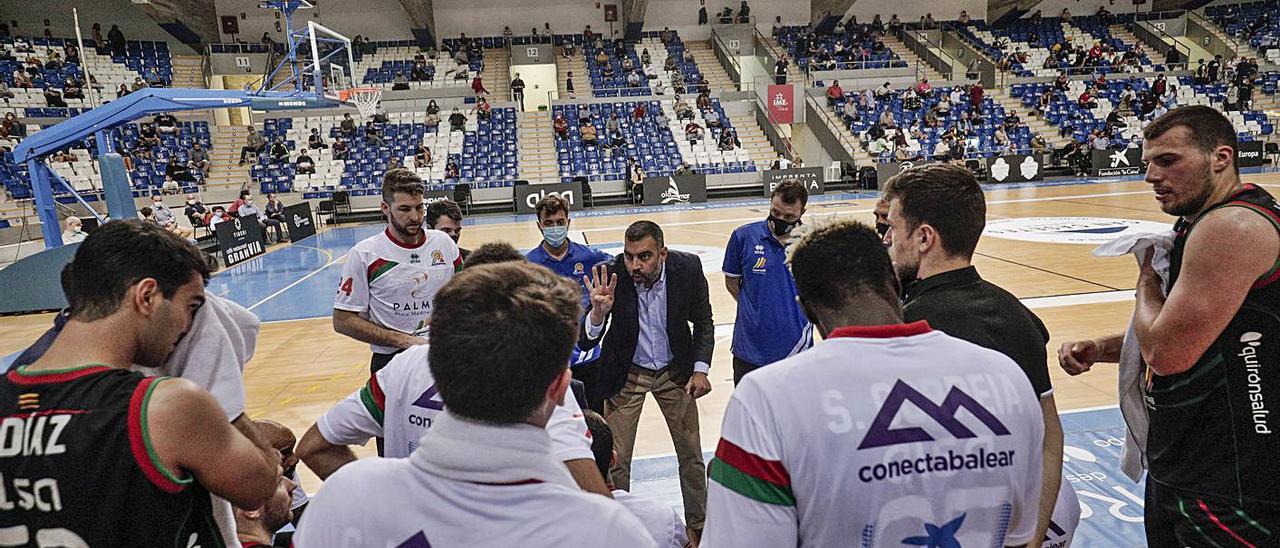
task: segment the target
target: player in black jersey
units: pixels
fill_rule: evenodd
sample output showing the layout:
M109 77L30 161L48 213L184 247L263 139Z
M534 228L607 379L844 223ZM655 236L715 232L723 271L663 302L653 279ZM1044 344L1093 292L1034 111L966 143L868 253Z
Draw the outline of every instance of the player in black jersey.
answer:
M0 529L20 546L53 545L80 546L222 546L222 539L210 509L210 491L242 507L259 507L270 497L280 478L278 453L263 451L229 425L213 396L184 379L149 377L126 370L131 364L158 368L184 335L202 302L208 269L195 247L155 225L129 220L106 223L80 246L64 277L68 301L74 304L64 329L40 359L0 377Z
M1190 106L1173 110L1146 127L1143 160L1149 163L1147 178L1163 211L1178 217L1167 285L1152 268L1150 254L1143 262L1137 284L1134 326L1147 374L1145 400L1150 422L1146 451L1149 467L1145 508L1146 533L1150 546L1280 546L1280 468L1275 463L1280 451L1280 426L1270 413L1280 405L1280 245L1280 211L1274 198L1262 188L1241 183L1235 157L1236 131L1222 114L1207 106ZM1065 370L1074 375L1084 371L1096 361L1118 361L1123 337L1115 336L1093 341L1067 342L1058 355Z

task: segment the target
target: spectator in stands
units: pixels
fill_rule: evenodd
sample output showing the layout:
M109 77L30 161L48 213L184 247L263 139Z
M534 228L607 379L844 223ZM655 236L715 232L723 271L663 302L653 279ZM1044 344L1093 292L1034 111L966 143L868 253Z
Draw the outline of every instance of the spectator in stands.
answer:
M340 136L335 139L335 142L332 147L331 151L335 160L346 160L348 156L349 147L346 141Z
M270 218L262 211L254 205L251 196L247 196L236 212L238 218L255 218L261 224L270 230L274 234L276 242L283 242L288 241L280 220ZM266 245L267 232L265 229L263 233L264 243Z
M315 160L308 154L307 149L303 149L299 154L294 163L297 174L315 174Z
M703 118L704 122L708 128L719 128L723 126L723 123L720 115L718 111L714 109L707 109L703 114Z
M165 87L167 83L166 82L155 67L150 67L146 73L146 82L149 87Z
M31 78L25 71L18 69L13 73L14 87L29 89L34 86L33 80Z
M606 156L611 157L618 150L626 147L626 141L624 136L620 130L616 129L608 132L609 141L606 150Z
M408 78L404 75L403 71L396 71L392 83L393 83L392 90L409 90L410 88Z
M141 123L139 130L139 138L138 143L140 148L151 149L160 145L160 141L156 127L150 123Z
M1106 132L1099 130L1095 130L1091 135L1090 144L1093 149L1098 150L1107 150L1111 148L1111 142Z
M896 121L893 114L892 109L886 109L882 111L878 121L880 127L886 130L896 127Z
M1047 142L1043 136L1037 131L1029 142L1032 154L1044 154L1049 151Z
M688 104L677 94L674 104L673 109L675 111L677 120L682 120L687 119L692 120L694 117L694 113Z
M553 121L553 129L557 139L563 139L568 137L569 127L569 123L562 113L557 113Z
M616 111L615 112L611 112L610 117L606 121L605 129L607 133L611 133L620 130L621 126L621 120L618 115Z
M966 10L962 10L959 15L958 22L962 25L968 25L971 21L970 17Z
M350 113L344 113L343 118L339 125L340 133L349 139L354 138L356 131L356 125Z
M207 176L209 165L210 167L208 152L199 141L193 141L191 148L188 153L188 164L190 168L198 171Z
M733 129L727 129L720 132L720 134L718 146L720 151L730 151L742 146Z
M282 162L288 158L289 151L282 137L276 137L269 151L269 154L272 160L276 162Z
M127 85L122 83L116 91L117 99L121 98L131 93L130 89Z
M426 65L425 60L415 61L415 62L411 70L410 77L411 80L416 82L427 81L431 79L431 77Z
M177 155L170 155L165 168L165 175L171 178L175 181L185 183L191 183L196 182L192 174L189 166L183 163L179 162Z
M64 149L59 151L53 155L53 162L61 162L72 163L78 160L77 159L76 156L66 149Z
M884 133L870 139L867 145L867 151L874 159L878 159L886 152L890 150L891 146Z
M783 53L776 62L774 68L775 84L779 85L786 84L787 78L788 65L789 63L787 54Z
M111 50L112 55L116 57L122 57L126 55L126 41L123 32L119 29L118 25L112 25L107 37Z
M430 168L433 164L432 150L423 143L418 145L414 155L415 168Z
M226 220L231 217L223 206L213 206L209 216L207 225L212 230L219 223Z
M685 136L691 145L695 145L704 138L705 131L695 120L690 119L685 126Z
M238 211L244 204L252 201L252 192L246 189L239 192L238 197L232 204L228 212L231 217L238 216Z
M1077 102L1079 107L1086 109L1092 109L1097 107L1097 103L1093 96L1090 88L1086 87L1085 89L1079 97Z
M829 106L834 106L838 100L842 98L844 94L844 91L841 87L838 80L833 80L832 84L826 89L827 101Z
M1011 109L1004 120L1004 129L1009 132L1013 132L1021 122L1016 110Z
M920 98L925 99L932 97L933 91L927 77L924 77L915 87L915 92Z
M598 130L589 120L580 126L580 134L583 145L588 146L594 146L598 144Z
M490 121L492 114L492 107L485 97L480 97L476 105L472 112L477 116L477 121Z
M458 107L454 107L449 119L451 131L463 131L468 118L462 113Z
M565 88L568 95L571 100L576 97L575 93L575 89L573 81L573 72L571 71L566 72Z
M1066 23L1070 23L1071 19L1071 14L1068 8L1064 7L1060 15L1060 19L1061 19Z
M66 218L64 225L64 231L62 235L62 244L69 244L83 241L88 236L82 229L82 221L77 217L71 216Z
M454 54L453 58L455 62L460 67L460 72L465 73L465 68L469 66L470 62L470 55L466 49L460 47Z
M365 123L364 132L365 141L371 148L380 148L385 144L378 126L372 121L370 121Z
M449 158L446 165L445 174L445 179L456 179L460 177L460 169L457 162L454 158Z
M157 132L167 134L172 134L177 137L180 132L178 123L176 117L169 113L162 113L155 116L153 120L153 124Z
M267 193L267 201L265 205L265 214L268 219L277 221L287 234L287 226L284 215L284 206L282 202L275 193ZM288 241L287 238L279 241ZM288 474L289 470L284 473Z
M95 50L101 55L106 51L107 42L102 33L102 28L100 23L96 22L91 26L91 36L94 43Z
M63 95L65 99L76 99L83 100L85 97L81 84L78 79L74 77L69 77L63 87Z
M637 102L634 107L631 114L633 121L637 123L642 121L648 113L644 102Z
M10 101L7 100L15 98L15 94L10 90L8 85L3 78L0 78L0 99L4 99L6 104Z
M131 87L131 91L137 91L148 87L148 84L140 77L135 77L134 81Z
M152 203L152 207L143 207L140 211L144 219L157 224L184 239L190 238L193 232L190 228L178 225L170 209L163 202L162 196L155 195L151 197Z
M1214 59L1207 64L1207 76L1210 82L1216 83L1220 81L1222 77L1222 54L1215 55Z
M320 133L318 128L312 128L309 136L308 137L308 148L315 150L322 149L327 149L329 148L328 144L324 141L323 137Z
M61 93L57 90L51 87L49 87L44 90L43 94L48 107L55 108L65 108L68 106L64 100Z
M660 131L667 127L670 123L670 120L663 109L659 108L654 116L654 124L658 127Z

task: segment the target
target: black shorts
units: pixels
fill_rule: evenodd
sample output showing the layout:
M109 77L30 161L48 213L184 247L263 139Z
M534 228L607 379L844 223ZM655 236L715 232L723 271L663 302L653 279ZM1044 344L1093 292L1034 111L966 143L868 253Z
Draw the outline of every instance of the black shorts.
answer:
M1148 545L1152 548L1171 548L1213 546L1280 546L1280 509L1251 506L1240 506L1238 502L1203 496L1173 488L1147 477L1144 520Z

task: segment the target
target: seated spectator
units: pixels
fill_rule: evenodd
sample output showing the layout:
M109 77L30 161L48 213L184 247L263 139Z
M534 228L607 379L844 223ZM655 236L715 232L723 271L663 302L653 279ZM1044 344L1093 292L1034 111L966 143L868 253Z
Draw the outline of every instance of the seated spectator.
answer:
M725 130L720 132L720 134L718 146L720 151L731 151L741 146L741 144L737 137L735 132L731 130Z
M374 122L370 121L371 122L366 122L364 130L365 141L370 147L377 148L381 148L384 144L380 129Z
M701 126L691 119L685 126L685 135L690 144L697 144L698 141L702 140L705 133L705 131Z
M318 128L312 128L309 136L308 137L308 148L313 150L324 149L328 149L329 145L324 140Z
M640 86L644 79L641 76L639 72L633 70L627 75L626 79L626 83L628 87L640 87Z
M26 89L31 89L34 85L32 79L25 71L17 70L13 73L14 87Z
M332 147L331 151L335 160L347 160L349 148L347 143L342 137L338 137Z
M612 79L616 74L615 67L611 64L604 65L602 75L607 79Z
M671 121L663 109L658 109L654 117L654 122L660 130L667 127Z
M186 183L196 182L189 166L179 162L177 155L171 155L168 159L165 169L165 175L172 178L175 181Z
M315 161L308 154L307 149L303 149L299 154L295 161L295 168L298 174L315 174Z
M1106 133L1100 130L1092 132L1090 144L1094 150L1109 150L1111 147L1111 143L1110 139Z
M648 65L651 61L651 56L647 48L643 48L640 57L642 65Z
M64 85L63 90L63 95L65 99L76 99L83 100L85 97L81 84L76 78L69 78Z
M424 144L420 144L415 151L415 168L428 168L432 167L433 159L431 149Z
M1097 107L1097 102L1093 98L1090 90L1086 88L1084 92L1078 97L1078 104L1081 108L1092 109Z
M596 64L602 67L609 65L609 59L606 53L602 50L598 50L594 60Z
M598 131L594 125L590 123L586 123L580 127L580 134L582 142L584 146L593 146L598 144Z
M146 82L148 87L166 87L166 82L156 69L153 67L146 72Z
M628 182L627 195L631 197L633 202L642 201L643 189L643 183L645 175L641 165L634 157L629 157L627 167L627 180Z
M192 146L188 153L188 167L201 173L207 175L210 166L208 152L199 141L193 141Z
M826 89L827 100L829 106L834 106L839 99L844 96L844 91L841 87L838 80L834 80L830 86Z
M622 60L621 67L624 72L634 71L636 67L635 67L634 63L631 58L627 57Z
M262 225L268 228L274 234L276 242L280 242L287 241L281 221L277 219L270 218L261 210L254 205L250 195L237 210L237 217L242 219L247 218L254 218ZM263 230L263 235L264 241L268 235L267 230ZM306 154L305 150L302 154Z
M160 145L158 132L155 126L149 123L141 123L139 131L138 147L142 148L151 149Z
M349 139L354 138L356 131L356 125L350 113L344 113L344 116L339 125L340 133Z
M556 114L555 118L553 121L553 129L557 138L560 139L567 138L569 130L569 124L562 114Z
M606 149L607 155L612 156L614 150L625 148L626 144L626 140L620 130L614 130L609 132L609 141L608 146Z
M62 94L57 90L51 87L45 88L45 89L43 94L48 107L55 108L65 108L69 105L64 101Z
M687 119L692 120L695 116L691 108L681 97L677 95L674 104L673 110L675 111L677 120L682 120Z
M673 57L667 57L664 63L663 67L664 71L669 72L676 71L677 69L676 59Z
M431 129L433 130L437 129L439 125L441 120L439 115L437 111L437 113L428 113L425 118L424 123L427 129Z
M450 126L451 131L463 131L468 118L463 114L458 107L454 107L452 113L449 118Z
M711 101L708 93L704 92L698 95L695 101L695 106L700 110L705 110L711 108Z
M285 221L284 212L284 206L282 202L275 193L267 193L267 202L265 206L265 213L267 218L279 222L282 230L287 234L288 225ZM277 233L277 240L284 243L290 240L287 238L281 239ZM286 469L284 473L289 476L291 471ZM261 424L262 421L255 421L255 424ZM289 447L294 446L290 442Z
M1048 147L1046 139L1041 134L1037 132L1033 136L1030 142L1030 147L1033 154L1044 154L1048 152Z
M426 65L425 62L415 62L415 63L411 71L411 79L416 82L429 81L431 77Z
M921 80L914 88L915 93L922 99L926 99L931 97L933 93L932 87L929 83L927 76Z
M162 197L158 195L151 196L151 207L143 207L143 215L144 219L151 221L184 239L190 238L193 233L192 229L179 225L173 215L172 212L164 202Z
M273 161L280 162L286 160L289 153L289 151L285 143L282 138L277 137L270 149L269 154Z
M1016 110L1010 110L1008 115L1004 118L1004 129L1011 132L1020 124L1020 119L1018 115Z
M15 94L9 88L8 84L0 77L0 99L4 99L7 104L9 99L15 98Z
M206 220L209 214L208 210L195 194L187 194L185 200L184 216L188 219L193 227L204 226L208 224Z
M885 82L882 86L877 88L873 91L873 95L876 100L882 101L890 97L893 93L890 82Z
M708 128L718 128L722 127L722 123L721 118L717 110L713 109L709 109L703 112L703 118L705 123Z
M460 170L456 160L451 157L447 162L445 173L445 179L456 179L460 177Z
M137 91L149 87L148 84L143 81L141 77L135 77L134 81L131 87L132 91Z
M647 114L647 110L644 103L636 103L636 104L632 112L632 117L634 121L638 122L644 119Z
M393 83L392 90L409 90L410 88L408 78L404 75L403 71L396 71L392 83Z
M207 225L211 230L219 223L231 218L231 216L223 206L213 206L209 215Z
M53 161L58 162L64 162L71 163L77 161L77 157L68 150L65 149L60 151L53 155Z
M492 107L486 98L481 97L478 101L473 111L476 115L478 121L490 121L492 114Z
M62 234L62 244L69 244L84 241L88 234L82 230L83 223L78 217L70 216L65 220L64 231Z
M246 145L242 147L239 163L240 166L246 163L246 159L249 154L253 154L255 158L266 148L266 141L262 134L258 132L254 126L248 126L249 132L246 141Z

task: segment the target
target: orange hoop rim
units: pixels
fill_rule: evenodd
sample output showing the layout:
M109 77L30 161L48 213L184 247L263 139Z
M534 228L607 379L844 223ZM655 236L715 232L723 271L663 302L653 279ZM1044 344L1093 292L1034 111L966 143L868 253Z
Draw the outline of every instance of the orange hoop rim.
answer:
M353 96L360 93L380 93L382 89L375 87L356 87L352 88L344 89L338 91L338 97L340 101L346 102L350 101Z

